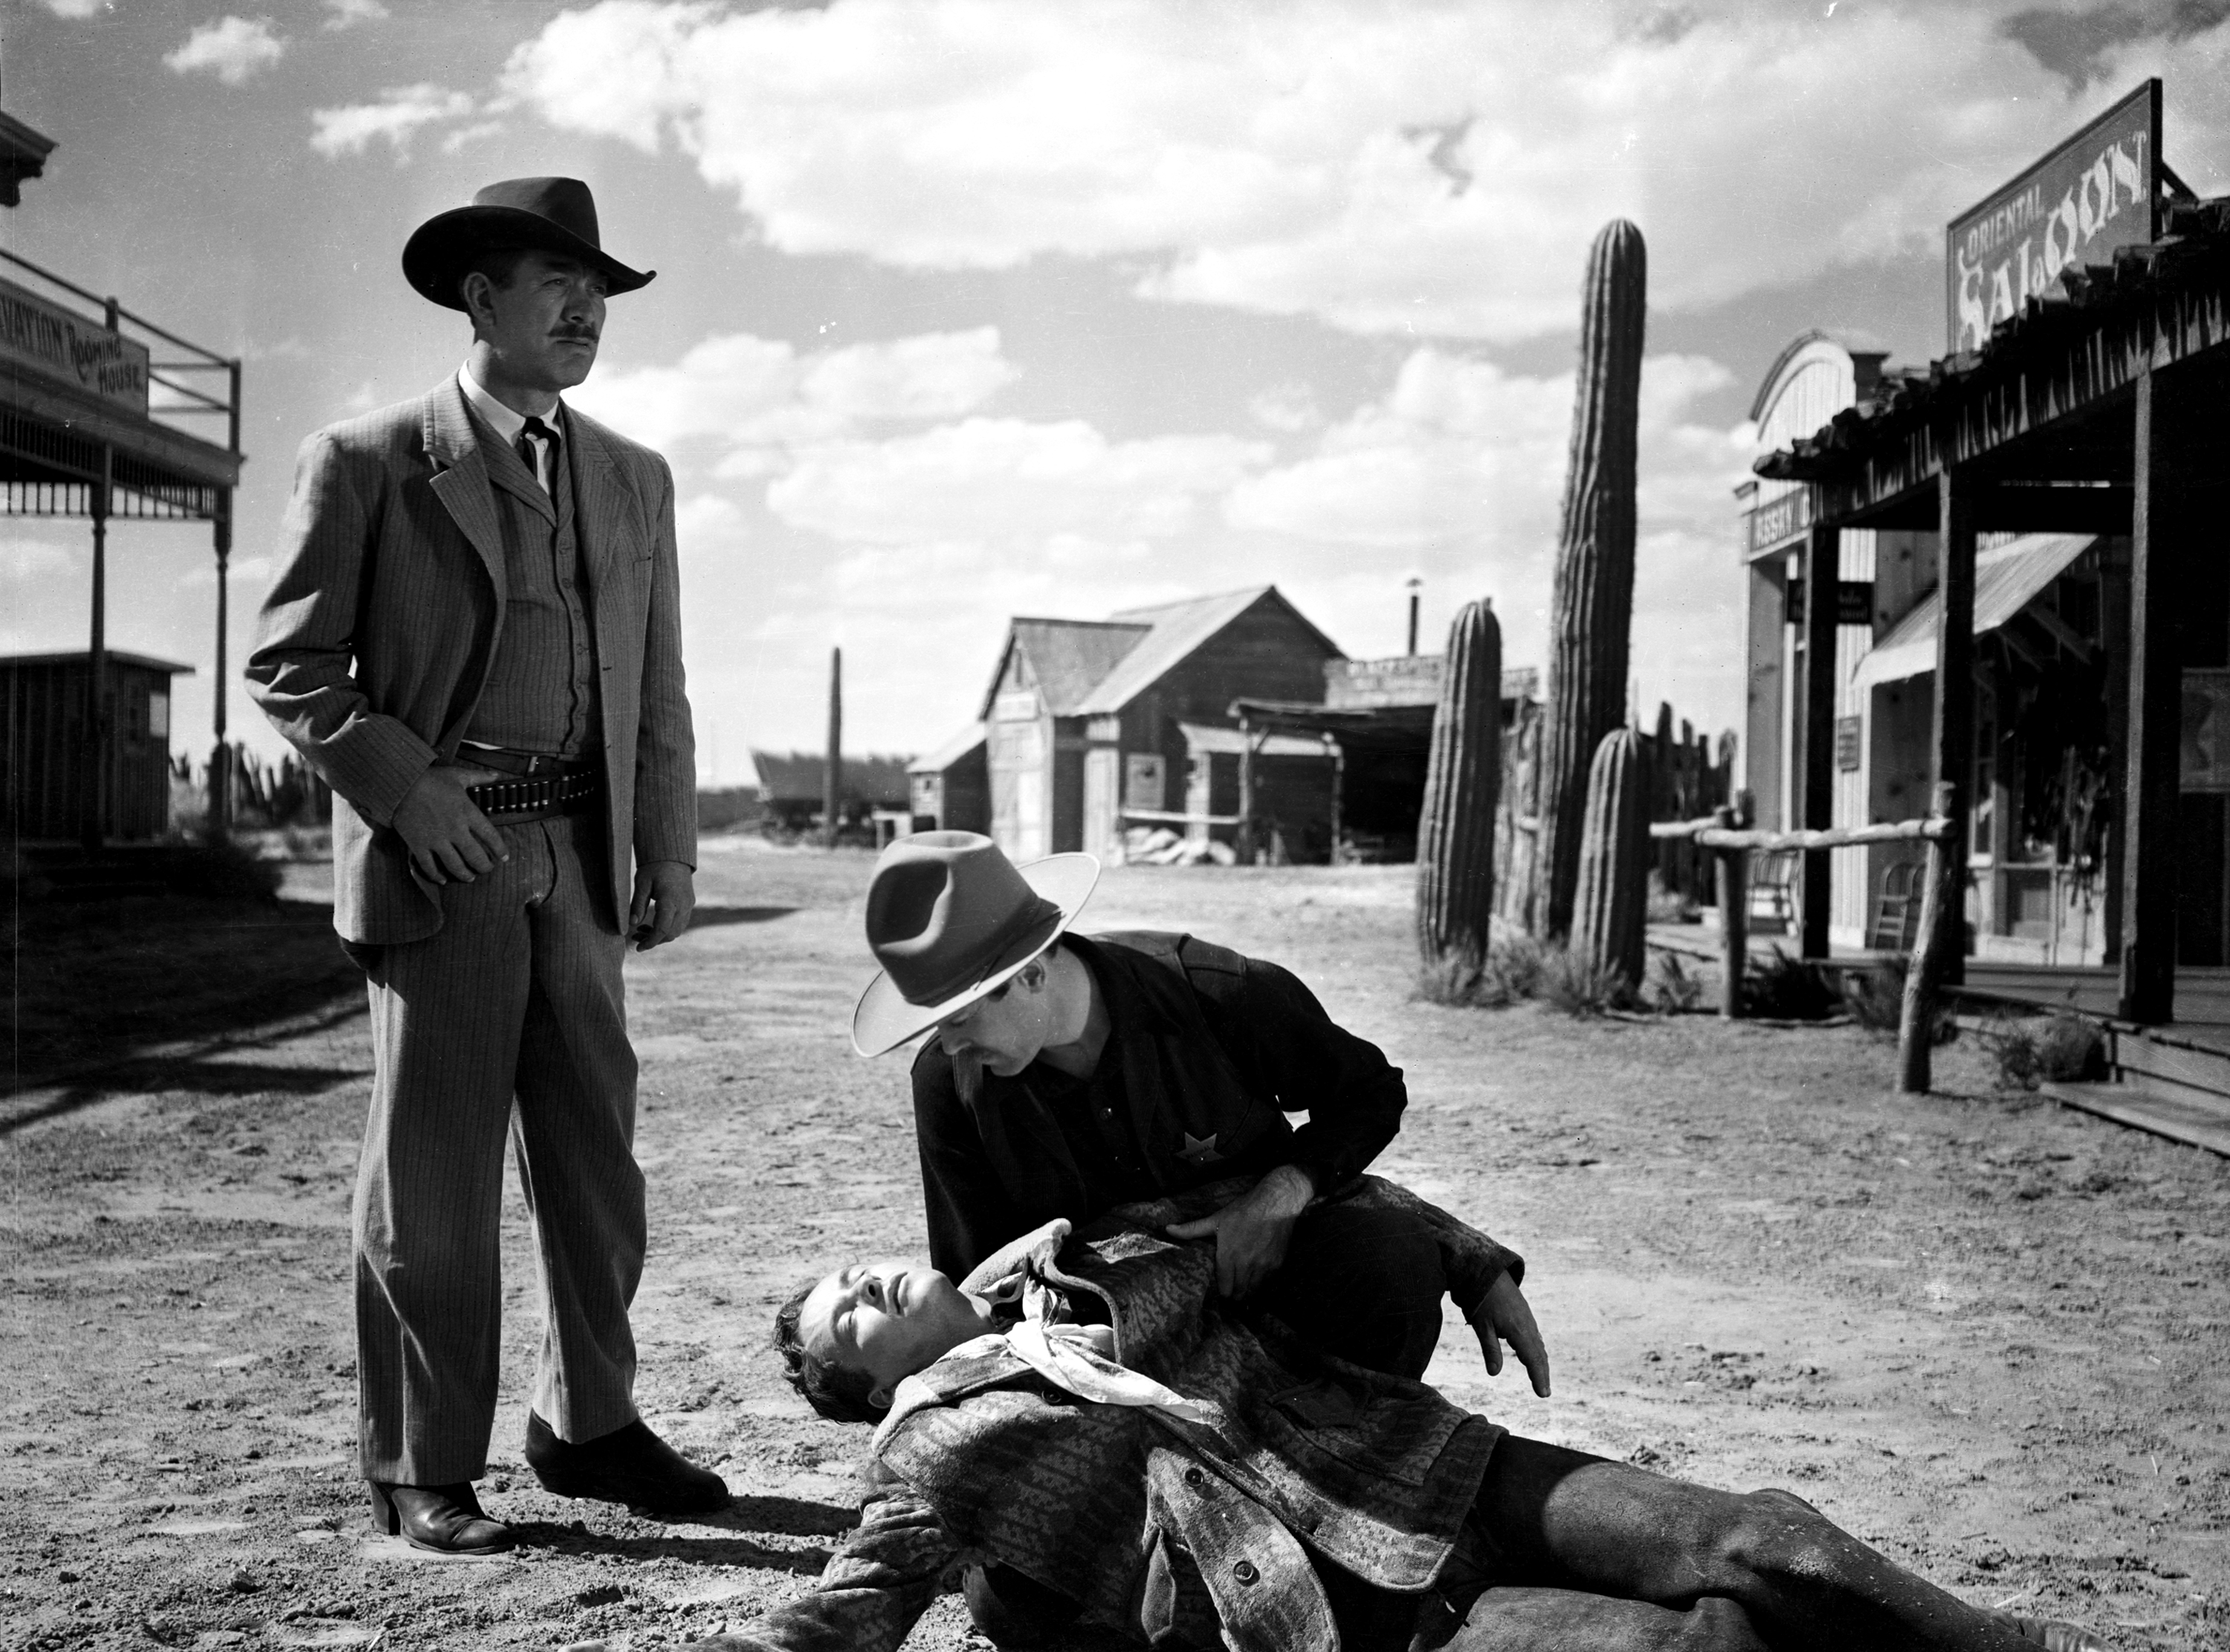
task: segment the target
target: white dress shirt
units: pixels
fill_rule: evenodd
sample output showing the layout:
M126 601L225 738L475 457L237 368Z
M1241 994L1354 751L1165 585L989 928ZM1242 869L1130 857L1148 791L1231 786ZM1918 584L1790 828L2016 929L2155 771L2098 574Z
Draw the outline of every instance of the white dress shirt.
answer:
M461 392L474 412L484 420L504 443L516 453L526 417L499 401L478 382L467 363L459 369L458 380ZM532 441L536 459L534 468L537 480L546 494L551 492L554 455L551 440L536 439ZM562 400L542 422L554 429L558 424L563 407Z

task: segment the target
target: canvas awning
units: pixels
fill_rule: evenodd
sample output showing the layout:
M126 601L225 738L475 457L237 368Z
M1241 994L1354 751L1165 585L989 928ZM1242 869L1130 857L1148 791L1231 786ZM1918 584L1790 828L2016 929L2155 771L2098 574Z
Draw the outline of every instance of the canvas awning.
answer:
M2079 534L2030 534L1976 556L1974 632L1978 636L2007 624L2098 541L2096 536ZM1853 677L1853 686L1871 687L1934 672L1941 610L1938 595L1930 593L1862 658Z

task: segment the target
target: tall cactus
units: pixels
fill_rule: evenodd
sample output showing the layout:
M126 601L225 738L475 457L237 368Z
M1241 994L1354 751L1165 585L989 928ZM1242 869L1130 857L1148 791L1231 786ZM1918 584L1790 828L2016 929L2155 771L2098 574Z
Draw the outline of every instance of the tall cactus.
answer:
M1544 939L1567 935L1571 922L1589 764L1601 741L1624 722L1634 574L1636 441L1646 305L1646 248L1634 225L1619 219L1605 227L1591 247L1585 280L1576 407L1553 593L1544 725L1541 745L1542 792L1531 928Z
M1645 934L1648 892L1651 765L1640 735L1624 727L1607 736L1596 750L1589 774L1583 827L1580 839L1571 950L1598 967L1615 970L1632 986L1640 987L1645 968Z
M1452 958L1475 967L1487 957L1493 901L1495 818L1501 774L1501 635L1490 600L1466 604L1451 627L1433 728L1425 794L1419 830L1416 922L1421 955L1429 967Z

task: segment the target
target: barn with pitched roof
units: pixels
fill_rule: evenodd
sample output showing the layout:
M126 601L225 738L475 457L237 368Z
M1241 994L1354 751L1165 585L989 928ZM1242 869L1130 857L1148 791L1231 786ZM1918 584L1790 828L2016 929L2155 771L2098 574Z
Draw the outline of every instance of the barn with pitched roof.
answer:
M1208 787L1198 731L1205 726L1236 727L1230 708L1241 697L1322 703L1327 662L1344 659L1344 652L1273 586L1260 587L1124 612L1099 621L1024 617L1014 619L983 703L992 835L1017 860L1079 849L1111 857L1127 823L1207 824L1182 818L1204 813Z

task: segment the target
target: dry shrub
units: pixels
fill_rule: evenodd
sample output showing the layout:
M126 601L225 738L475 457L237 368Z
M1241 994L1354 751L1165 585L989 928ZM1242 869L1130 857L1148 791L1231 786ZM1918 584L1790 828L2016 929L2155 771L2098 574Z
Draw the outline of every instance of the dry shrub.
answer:
M1894 1038L1901 1029L1905 987L1910 961L1906 955L1891 955L1880 958L1864 972L1846 972L1842 982L1843 1001L1857 1023L1869 1032ZM1935 1010L1931 1044L1941 1046L1954 1042L1959 1031L1948 1000L1939 1000Z
M1519 934L1496 940L1483 963L1453 956L1421 968L1417 980L1417 997L1429 1002L1457 1007L1500 1008L1535 997L1540 989L1546 950L1531 936Z
M2105 1074L2104 1044L2095 1026L2079 1016L2056 1012L2040 1023L2033 1019L2008 1025L1994 1032L2000 1078L2008 1087L2033 1090L2044 1082L2085 1082L2103 1078Z
M1555 948L1544 953L1539 976L1539 997L1553 1006L1574 1017L1593 1016L1608 1009L1627 1008L1638 1000L1632 982L1617 968L1595 963L1567 949Z
M1549 949L1530 935L1519 933L1497 940L1491 947L1486 968L1497 990L1505 993L1503 1003L1533 998L1539 991Z
M1677 954L1661 951L1655 955L1648 991L1651 1006L1661 1013L1676 1015L1698 1008L1704 996L1705 984L1700 977L1690 972Z

